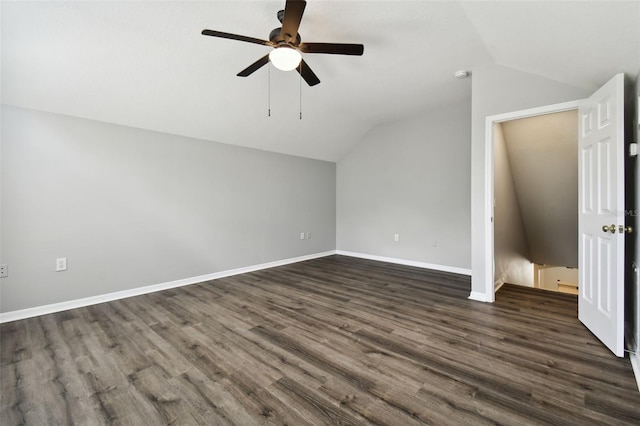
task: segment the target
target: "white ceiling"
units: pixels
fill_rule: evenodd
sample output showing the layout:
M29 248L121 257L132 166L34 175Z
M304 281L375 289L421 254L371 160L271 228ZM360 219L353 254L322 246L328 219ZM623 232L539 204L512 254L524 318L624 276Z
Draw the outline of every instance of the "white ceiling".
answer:
M364 43L364 56L306 55L305 59L322 81L315 87L302 86L302 121L299 117L299 78L296 72L271 71L271 118L268 114L268 66L245 79L235 75L270 50L264 46L203 36L199 33L206 28L265 39L278 24L275 13L284 6L284 1L234 1L203 2L127 1L2 2L2 103L198 138L336 162L376 124L400 118L409 112L471 98L471 79L455 80L452 72L490 61L594 90L619 71L634 76L640 68L640 2L592 1L551 2L368 1L309 1L299 30L304 41Z

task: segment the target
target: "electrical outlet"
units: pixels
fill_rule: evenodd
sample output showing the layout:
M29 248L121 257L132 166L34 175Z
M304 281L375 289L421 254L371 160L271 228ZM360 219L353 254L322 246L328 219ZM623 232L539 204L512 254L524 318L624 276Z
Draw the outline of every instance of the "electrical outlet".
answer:
M311 239L311 234L312 233L308 232L306 234L306 239Z
M438 246L438 242L437 240L433 240L432 243L432 247L436 247Z
M1 264L0 267L0 278L8 277L8 265L6 264Z
M67 269L67 258L57 258L56 261L56 271L66 271Z
M399 234L394 234L394 240L395 242L399 242Z
M306 233L302 232L300 234L300 239L303 240L305 239L305 234Z

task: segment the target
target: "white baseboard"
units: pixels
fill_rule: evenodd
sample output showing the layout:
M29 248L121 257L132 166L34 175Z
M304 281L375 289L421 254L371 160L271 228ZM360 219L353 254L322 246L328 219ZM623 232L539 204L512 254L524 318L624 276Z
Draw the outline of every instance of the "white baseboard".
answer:
M471 271L470 269L454 267L428 263L409 260L366 254L341 250L336 250L336 254L341 255L385 262L398 264L440 271L453 273L471 276Z
M494 284L494 292L496 292L504 285L504 281L501 277L500 279L496 280Z
M198 276L152 285L94 296L36 307L2 313L0 313L0 323L8 322L53 313L92 305L126 298L155 292L202 282L255 271L304 261L336 254L334 250L260 264Z
M470 296L469 295L468 299L476 301L485 302L489 302L486 298L486 296L484 292L471 291Z
M636 352L637 353L630 353L630 360L639 391L640 391L640 353Z

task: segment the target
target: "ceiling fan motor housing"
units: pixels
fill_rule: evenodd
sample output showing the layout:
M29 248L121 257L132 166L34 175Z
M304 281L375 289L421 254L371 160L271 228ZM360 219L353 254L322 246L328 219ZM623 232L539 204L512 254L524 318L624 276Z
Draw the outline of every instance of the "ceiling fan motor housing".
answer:
M281 26L272 30L269 36L269 40L277 44L278 45L287 44L293 47L299 46L301 42L301 38L299 34L296 34L295 38L286 34L281 34Z

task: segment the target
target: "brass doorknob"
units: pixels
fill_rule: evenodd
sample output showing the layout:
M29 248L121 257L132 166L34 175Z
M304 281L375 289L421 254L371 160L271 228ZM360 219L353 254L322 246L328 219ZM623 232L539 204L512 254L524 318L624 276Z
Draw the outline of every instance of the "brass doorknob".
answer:
M616 232L616 228L615 224L613 224L610 226L604 225L602 228L603 232L609 232L614 233Z

